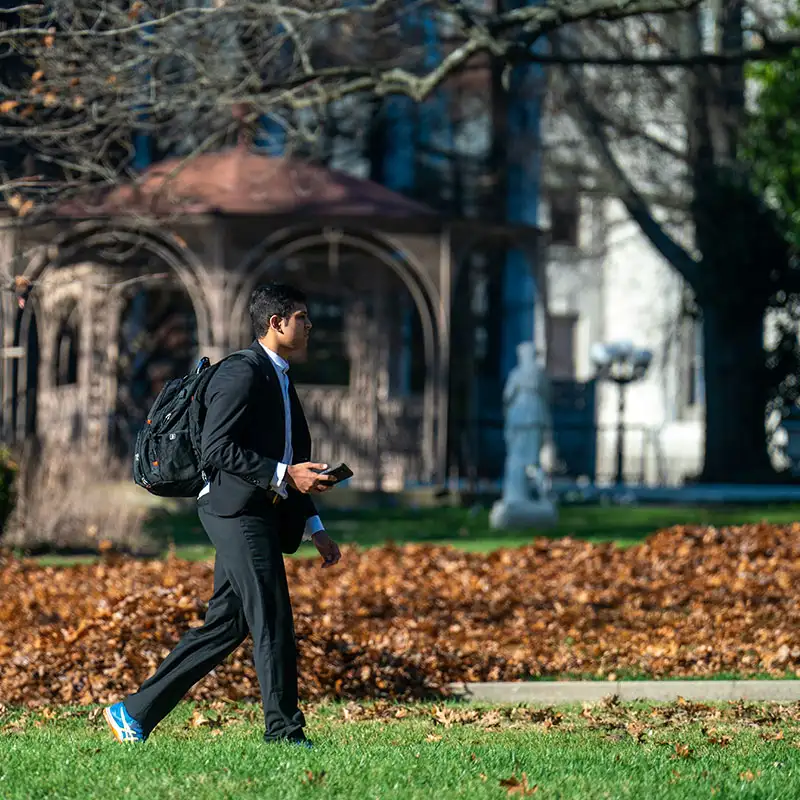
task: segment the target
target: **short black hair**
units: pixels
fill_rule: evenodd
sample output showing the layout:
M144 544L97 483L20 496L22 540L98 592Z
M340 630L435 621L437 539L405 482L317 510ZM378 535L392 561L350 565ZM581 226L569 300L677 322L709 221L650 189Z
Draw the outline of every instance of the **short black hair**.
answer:
M299 305L307 303L306 295L300 290L290 285L278 283L268 283L257 286L250 297L249 311L254 331L257 338L261 338L265 336L269 328L269 322L272 316L276 315L283 319L289 318Z

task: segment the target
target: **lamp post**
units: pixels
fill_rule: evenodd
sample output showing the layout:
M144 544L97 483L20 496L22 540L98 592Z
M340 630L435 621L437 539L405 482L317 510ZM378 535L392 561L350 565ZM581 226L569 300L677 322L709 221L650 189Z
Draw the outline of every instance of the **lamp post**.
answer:
M623 485L624 451L624 421L626 390L629 383L643 379L652 360L652 351L637 348L629 340L605 344L597 343L591 347L590 356L597 371L595 377L616 383L618 388L618 408L616 462L616 485Z

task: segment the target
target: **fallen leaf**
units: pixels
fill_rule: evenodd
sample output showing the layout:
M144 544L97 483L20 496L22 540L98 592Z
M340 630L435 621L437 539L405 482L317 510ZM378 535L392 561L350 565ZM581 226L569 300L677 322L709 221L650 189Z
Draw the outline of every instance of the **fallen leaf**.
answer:
M510 777L499 781L501 787L506 788L508 796L513 796L517 795L524 796L534 795L538 790L538 785L529 787L526 773L523 772L521 779L517 778L515 774Z
M626 727L628 734L637 741L642 741L644 738L644 724L637 722L630 722Z
M710 736L706 737L709 744L717 745L721 747L725 747L729 745L732 741L732 737L728 735L714 736Z
M480 719L480 726L486 728L492 728L499 727L502 721L502 717L498 711L493 709L483 715Z
M23 716L18 719L8 723L1 727L0 728L0 732L7 734L13 734L18 733L24 730L27 722Z
M434 720L446 728L450 728L458 717L455 712L446 708L441 708L434 706L432 714L433 713Z
M692 748L685 744L681 743L676 743L674 747L675 753L672 758L689 758L692 756L693 752Z
M311 770L306 770L305 776L302 780L303 783L307 785L318 785L324 782L326 775L326 771L315 772Z

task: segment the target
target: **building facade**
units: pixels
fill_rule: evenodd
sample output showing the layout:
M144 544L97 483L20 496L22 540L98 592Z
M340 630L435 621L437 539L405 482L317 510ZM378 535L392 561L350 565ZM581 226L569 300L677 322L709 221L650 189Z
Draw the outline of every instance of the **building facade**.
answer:
M547 206L552 239L548 252L548 309L551 327L549 366L553 377L571 377L580 382L591 381L596 371L589 354L592 344L627 340L654 353L646 378L627 387L624 417L624 476L627 482L676 486L702 469L704 422L702 347L700 322L694 314L683 282L667 262L650 245L619 201L609 197L576 193L571 203L559 195L560 207ZM618 418L618 387L601 382L597 384L596 439L596 470L599 483L615 480Z

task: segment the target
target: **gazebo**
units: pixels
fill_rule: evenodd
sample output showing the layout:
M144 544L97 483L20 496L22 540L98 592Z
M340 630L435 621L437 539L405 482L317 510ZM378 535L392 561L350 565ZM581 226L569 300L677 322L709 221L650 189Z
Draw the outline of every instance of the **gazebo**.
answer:
M138 181L65 205L44 222L9 230L17 252L24 248L30 257L14 263L13 271L35 287L24 309L17 309L10 295L3 299L3 344L19 357L4 360L2 425L7 441L36 435L44 447L80 440L94 453L107 452L127 423L128 435L162 381L188 370L198 355L217 360L252 339L246 305L253 287L264 280L287 280L308 291L315 330L310 363L295 373L315 442L315 459L348 462L364 488L394 489L412 482L441 483L447 475L453 300L463 256L480 240L511 241L538 264L538 239L536 230L497 228L450 220L373 182L289 158L270 158L239 147L186 160L164 160L143 173ZM181 314L157 332L162 361L147 373L149 390L137 399L125 388L141 362L141 338L149 334L147 310L135 300L145 292L153 298L170 296Z

